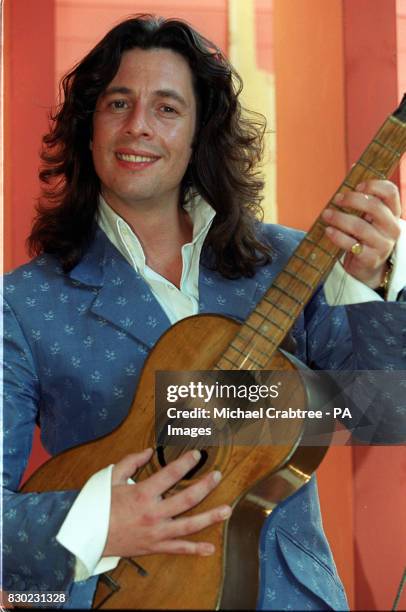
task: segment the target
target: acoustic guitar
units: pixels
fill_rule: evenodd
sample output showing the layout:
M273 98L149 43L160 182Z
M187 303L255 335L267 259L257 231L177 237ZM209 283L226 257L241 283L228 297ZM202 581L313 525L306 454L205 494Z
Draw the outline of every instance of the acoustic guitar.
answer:
M326 446L309 446L306 440L315 433L309 419L289 419L280 433L284 443L273 445L241 445L230 443L207 448L198 470L189 480L182 481L178 486L183 488L210 469L217 468L224 474L220 485L190 513L201 512L220 504L232 504L233 512L229 520L211 527L195 537L216 543L215 555L208 557L153 555L132 559L122 559L116 569L101 576L93 603L94 608L165 609L255 609L259 578L258 550L260 533L264 520L276 506L309 480L327 450ZM164 334L146 360L129 414L119 427L105 437L68 450L48 461L24 484L23 492L80 489L92 474L109 464L115 463L128 453L158 446L155 430L155 374L159 371L247 370L258 371L294 371L297 365L293 358L278 348L319 284L329 273L342 252L325 236L325 222L319 217L243 325L222 316L198 315L182 320ZM368 179L389 177L406 149L406 94L399 108L388 118L336 192L354 190L357 184ZM183 452L181 447L172 446L155 452L152 461L137 474L137 481L146 477ZM312 405L314 392L311 382L295 390L303 406ZM144 433L134 437L133 431Z

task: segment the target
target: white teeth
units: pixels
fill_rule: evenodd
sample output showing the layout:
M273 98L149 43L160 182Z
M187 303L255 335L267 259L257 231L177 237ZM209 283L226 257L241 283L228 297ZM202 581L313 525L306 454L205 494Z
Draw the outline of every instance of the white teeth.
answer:
M155 160L157 158L153 157L150 157L138 155L126 154L120 153L115 154L117 155L118 159L125 161L132 162L150 162Z

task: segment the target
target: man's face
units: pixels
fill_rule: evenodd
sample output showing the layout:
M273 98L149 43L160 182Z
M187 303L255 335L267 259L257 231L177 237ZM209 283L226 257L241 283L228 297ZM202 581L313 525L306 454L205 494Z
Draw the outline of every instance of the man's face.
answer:
M95 170L101 181L102 195L120 215L135 207L177 205L180 185L189 163L196 122L196 104L190 68L185 59L178 53L164 49L143 50L136 48L124 53L117 73L106 89L99 97L93 119L93 139L91 145Z

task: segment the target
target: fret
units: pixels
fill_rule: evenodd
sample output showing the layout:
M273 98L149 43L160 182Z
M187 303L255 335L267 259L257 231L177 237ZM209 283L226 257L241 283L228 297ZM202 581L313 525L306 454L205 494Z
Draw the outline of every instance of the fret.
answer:
M388 121L394 123L398 126L404 129L406 124L398 119L397 117L392 114L392 115L389 116Z
M265 327L267 326L269 322L271 325L276 325L274 326L281 330L280 331L284 332L287 330L281 325L279 325L279 323L270 317L269 314L261 314L263 313L256 311L258 310L254 310L252 313L250 319L254 315L256 315L261 318L265 320L264 321L260 326L265 332L269 331Z
M317 260L319 264L327 265L331 262L326 262L326 255L329 255L329 259L335 257L334 253L339 251L338 247L335 247L331 242L331 247L332 253L330 252L325 253L325 248L319 253L315 252L314 248L318 246L318 242L312 239L312 230L310 230L309 234L305 237L300 245L298 250L300 250L304 258L308 258L314 262ZM318 273L321 274L320 268Z
M240 349L236 346L235 347L234 341L230 344L230 348L234 350L240 355L244 357L246 357L246 354ZM240 339L242 340L239 336L238 334L236 337L236 339Z
M394 159L397 159L392 152L387 149L382 149L376 142L372 142L369 146L364 152L360 159L365 162L369 163L376 168L376 166L386 165L389 161L391 164ZM382 171L385 172L385 170Z
M267 327L268 323L270 323L276 327L279 330L283 332L287 331L285 329L285 328L278 323L273 319L268 316L266 319L267 323L263 323L262 327L266 333L267 331Z
M358 164L365 168L375 175L382 179L385 179L387 175L377 170L371 166L365 163L360 159L358 162Z
M288 268L285 268L282 273L282 274L286 274L302 283L305 286L309 289L313 289L313 285L309 283L300 277L291 272L290 271Z
M329 208L340 211L347 210L343 208L336 204L331 200L328 204L328 208ZM328 224L321 219L318 219L317 222L318 223L324 227L327 227Z
M320 273L320 272L319 268L311 263L312 262L308 260L302 256L296 251L297 252L294 252L292 256L300 260L310 267L314 270Z
M231 341L230 348L232 348L239 354L245 357L246 356L245 353L242 352L239 348L234 345L234 340L232 343ZM237 337L238 339L238 336Z
M258 361L255 358L254 359L250 353L246 354L241 351L232 343L231 342L231 347L244 357L244 361L248 360L259 369L263 369L265 366L265 364L263 364ZM225 357L225 355L222 356Z
M305 302L304 301L299 299L292 295L286 290L278 284L275 281L272 286L272 287L277 289L290 298L295 302L301 306L303 306Z
M363 213L360 211L346 207L341 207L337 205L336 205L332 202L330 202L328 206L340 212L344 212L353 216L361 216ZM327 228L327 223L323 225Z
M315 222L312 227L309 233L316 241L322 239L325 235L325 229L327 225L324 221L324 220L319 217Z
M309 236L310 234L304 238L304 241L306 241L310 243L316 247L317 248L318 248L331 258L333 258L336 256L327 250L319 243L317 243L310 238Z
M387 150L399 159L401 157L401 153L396 149L388 145L377 138L374 138L372 142L377 144L381 147Z
M258 368L259 369L264 369L267 361L269 360L269 354L272 354L273 351L278 348L279 344L274 342L273 341L269 339L269 341L272 346L273 347L269 347L269 351L265 352L259 349L257 345L252 345L256 347L255 348L256 353L265 358L265 362L261 363L253 358L250 352L247 355L248 359L252 361Z
M278 304L276 304L270 300L265 296L264 295L263 300L270 304L275 308L284 314L292 320L294 320L295 317L293 315Z
M224 360L228 361L233 367L233 369L240 369L237 363L233 362L230 358L229 359L225 353L224 353L219 361Z
M258 370L262 370L266 369L266 365L274 351L278 348L279 344L272 342L272 349L270 348L269 352L266 353L262 351L255 347L256 353L259 353L264 359L263 363L260 361L254 357L253 357L251 353L246 353L238 349L234 344L230 344L229 349L234 349L240 356L244 358L239 365L234 364L236 369L249 369L245 366L247 361L250 365L254 365ZM227 360L231 362L230 358ZM226 356L224 354L222 358Z
M248 344L249 342L254 343L253 342L252 338L247 338L242 335L243 329L244 331L245 326L247 326L247 321L246 321L237 335L236 338L237 339ZM265 342L272 344L276 349L278 345L273 339L269 337L264 337L261 333L261 337L262 337L267 341ZM256 345L252 344L252 345L258 353L266 357L267 359L268 353L263 351L260 349L258 344ZM257 330L251 327L256 333L257 335ZM230 347L231 345L234 349L235 348L231 343ZM239 350L238 348L239 352L242 352Z
M347 187L351 190L354 191L356 186L348 182L348 180L344 180L342 184L343 185Z
M270 342L274 344L271 339L271 338L268 337L267 332L269 331L269 327L270 326L265 323L261 323L260 327L255 327L248 322L250 320L247 320L244 325L256 333L260 333L261 337ZM281 326L277 326L280 330L285 331Z

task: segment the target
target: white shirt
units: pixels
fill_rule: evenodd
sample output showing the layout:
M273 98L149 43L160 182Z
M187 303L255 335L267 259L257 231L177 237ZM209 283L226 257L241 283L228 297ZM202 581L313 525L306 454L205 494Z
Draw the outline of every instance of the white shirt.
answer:
M126 222L112 210L102 197L100 198L98 224L113 244L149 285L154 295L167 315L172 324L188 316L198 314L199 293L198 289L200 253L205 239L215 215L214 209L210 206L198 195L192 201L188 201L184 207L191 219L193 226L192 242L183 245L181 250L183 267L179 288L148 266L142 246L138 238Z
M111 209L104 199L100 196L98 223L113 244L149 285L157 300L163 308L172 324L188 316L197 314L199 295L198 290L200 253L215 214L214 209L198 195L185 205L193 223L193 241L182 246L182 275L179 289L147 265L144 252L140 242L136 235L125 221ZM113 466L109 466L91 477L78 495L56 537L61 544L76 556L75 581L81 580L113 569L119 563L119 557L101 558L107 538L109 522L111 495L111 475ZM327 302L331 305L340 305L383 300L376 292L346 273L340 263L336 263L324 285ZM401 236L397 243L393 257L394 266L388 293L388 300L395 300L399 292L406 284L406 221L401 221Z

